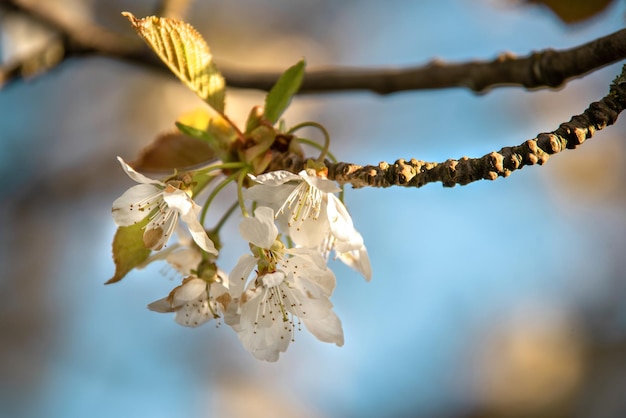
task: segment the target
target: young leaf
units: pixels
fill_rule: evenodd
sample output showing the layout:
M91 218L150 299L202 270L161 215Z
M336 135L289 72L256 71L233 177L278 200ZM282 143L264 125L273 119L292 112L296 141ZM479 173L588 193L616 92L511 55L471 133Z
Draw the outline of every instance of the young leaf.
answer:
M206 129L214 116L212 115L203 108L198 108L184 113L177 118L177 121L183 124L197 129L206 130Z
M269 150L274 142L276 134L272 128L262 125L252 131L249 136L254 145L244 150L243 161L250 162L262 154Z
M219 145L219 141L208 132L207 131L190 126L177 121L175 124L178 129L184 134L190 137L201 140L207 144L212 148L217 148Z
M212 149L219 154L218 157L224 159L223 151L229 150L233 141L237 140L237 133L231 122L226 119L220 114L210 114L202 109L198 109L186 113L180 116L177 121L176 125L180 131L189 136L202 140L211 146Z
M208 46L198 32L188 24L174 19L152 16L137 20L129 11L121 13L127 17L138 33L156 53L175 75L219 113L224 114L225 98L225 83L224 79L215 66Z
M116 268L114 276L104 284L110 284L120 281L125 275L135 267L139 265L147 259L151 250L145 247L143 239L143 228L147 225L148 219L133 225L124 227L119 227L115 235L112 246L113 252L113 257Z
M304 74L305 61L301 60L296 64L285 71L267 95L265 100L264 117L273 124L276 123L289 104L293 95L299 90Z
M245 134L250 133L254 129L261 125L263 119L264 113L263 107L259 106L254 106L251 110L248 116L246 123Z

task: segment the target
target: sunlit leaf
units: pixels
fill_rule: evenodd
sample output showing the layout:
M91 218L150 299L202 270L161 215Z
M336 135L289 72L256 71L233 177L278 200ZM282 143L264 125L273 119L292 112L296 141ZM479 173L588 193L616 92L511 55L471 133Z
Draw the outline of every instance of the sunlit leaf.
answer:
M223 116L219 114L210 114L202 109L197 109L183 114L177 119L177 123L178 123L197 130L207 131L213 136L219 139L220 142L230 143L237 136L236 131L232 124Z
M127 17L138 33L167 65L175 75L219 113L224 113L225 99L225 83L224 79L215 66L208 46L198 32L189 24L173 19L151 16L141 19L135 18L131 13L123 12L122 14Z
M583 21L596 15L608 7L614 0L527 0L528 3L542 4L546 6L550 9L564 22L569 24Z
M211 147L205 142L179 132L170 132L158 136L152 143L142 150L137 160L130 165L140 171L166 171L170 172L174 169L182 169L194 166L201 163L210 161L215 158L215 153Z
M267 95L265 100L264 117L273 124L279 119L288 106L294 94L299 90L304 74L305 61L301 60L295 65L285 71Z
M143 237L143 229L147 224L148 220L146 216L145 220L134 225L123 227L119 227L115 235L112 246L113 254L113 258L116 268L114 276L104 284L109 284L117 282L124 278L128 272L142 263L148 258L151 250L145 247Z
M184 113L177 118L177 121L187 126L202 130L206 130L212 118L212 116L209 112L202 108L198 108Z
M210 114L201 108L181 115L177 120L176 125L181 132L189 136L203 140L210 145L213 150L217 153L219 158L225 159L224 152L229 151L233 141L237 139L237 132L231 123L220 114Z

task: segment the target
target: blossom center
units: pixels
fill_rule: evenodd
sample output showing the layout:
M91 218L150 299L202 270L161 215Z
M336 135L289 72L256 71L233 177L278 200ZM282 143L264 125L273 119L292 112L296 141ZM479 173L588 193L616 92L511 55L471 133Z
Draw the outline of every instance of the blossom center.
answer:
M266 326L280 326L291 335L291 340L294 341L294 331L296 327L295 315L290 311L297 306L301 306L295 298L285 280L285 273L281 271L267 274L259 278L263 286L261 301L258 307L254 324L254 333L256 334L261 322L265 322ZM302 329L299 317L297 321L298 330ZM277 318L283 324L277 324ZM268 319L272 321L268 323L264 321ZM285 338L281 335L281 339Z
M321 211L322 193L318 188L312 186L303 180L294 189L290 194L279 210L280 213L284 213L286 209L291 210L291 215L288 224L291 228L293 222L302 221L307 218L317 219L319 216Z

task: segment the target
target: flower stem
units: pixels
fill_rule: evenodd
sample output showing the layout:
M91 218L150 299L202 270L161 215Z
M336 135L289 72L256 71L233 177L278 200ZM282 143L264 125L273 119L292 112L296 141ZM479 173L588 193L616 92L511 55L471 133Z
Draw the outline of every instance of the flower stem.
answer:
M237 183L237 192L239 205L241 210L244 217L249 217L249 215L245 207L243 196L243 182L245 178L249 171L245 169L241 169L238 173L239 175Z
M209 165L205 167L202 167L195 171L204 171L208 172L218 170L231 169L235 169L244 167L247 163L238 161L239 162L227 162L225 163L221 162L217 164Z
M315 148L319 150L323 150L323 146L312 140L306 138L298 137L294 139L301 143L308 145ZM337 163L338 161L334 155L329 151L328 150L326 154L330 160L334 163Z
M195 176L201 175L207 179L203 179L197 180L197 184L193 187L193 196L197 195L215 179L218 175L218 173L211 173L218 170L233 169L241 168L246 165L246 163L240 162L229 162L227 163L222 163L205 166L195 170Z
M207 296L207 303L210 311L213 316L214 320L215 319L219 318L219 316L215 311L213 308L211 301L212 302L210 291L211 285L212 284L207 284L206 288Z
M204 225L204 223L208 209L213 200L221 190L236 178L239 172L235 172L220 182L212 191L208 197L202 209L200 220L201 225Z
M326 157L328 153L330 144L330 136L328 132L324 126L316 122L310 121L307 122L303 122L294 126L287 131L288 134L291 134L300 129L304 127L312 127L317 129L323 133L324 137L324 145L321 149L320 155L316 161L322 163Z
M203 173L198 173L194 174L193 179L194 181L192 191L192 196L195 196L201 193L201 191L207 187L217 176L217 175L206 172L201 172Z

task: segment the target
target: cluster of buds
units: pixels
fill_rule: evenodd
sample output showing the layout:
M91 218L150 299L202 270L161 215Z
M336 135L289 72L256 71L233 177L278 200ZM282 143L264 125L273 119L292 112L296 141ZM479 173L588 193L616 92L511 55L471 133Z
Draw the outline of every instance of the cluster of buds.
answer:
M206 44L189 25L175 20L151 17L140 20L126 14L138 32L181 80L208 103L213 111L188 114L177 122L177 131L161 136L132 165L117 157L127 175L137 183L113 202L112 215L119 228L112 243L116 271L109 283L119 281L130 271L157 260L165 260L181 274L182 282L165 297L148 305L152 311L174 313L176 322L184 326L195 327L217 318L237 332L243 346L260 360L276 361L294 339L294 334L302 325L321 341L344 345L342 326L330 300L337 281L328 264L330 257L337 258L370 280L372 272L366 248L342 200L343 190L327 177L325 158L335 159L329 151L329 134L316 122L306 122L287 128L281 117L300 85L304 72L304 60L288 69L269 92L263 106L255 106L249 114L245 129L239 129L224 113L224 80L212 63ZM239 212L242 218L239 228L242 238L249 243L250 252L241 256L228 275L219 268L220 230L228 218ZM236 184L237 199L211 229L206 226L208 209L223 189L230 184ZM272 161L286 153L294 153L307 160L304 169L298 173L281 170L269 171ZM325 136L323 145L296 135L296 131L307 126L317 128ZM161 180L152 179L140 173L148 169L174 172ZM316 158L306 159L301 144L316 147L321 152ZM204 194L207 198L202 205L196 202ZM187 228L176 228L180 220ZM177 241L170 244L173 234L177 235Z

